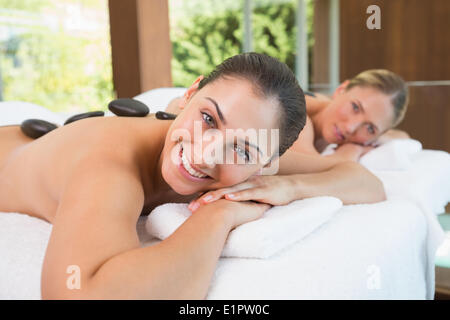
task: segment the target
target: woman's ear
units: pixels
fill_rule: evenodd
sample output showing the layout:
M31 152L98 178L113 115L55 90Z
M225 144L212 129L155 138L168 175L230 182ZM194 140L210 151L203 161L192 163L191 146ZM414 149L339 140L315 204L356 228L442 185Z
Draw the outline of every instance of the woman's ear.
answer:
M200 81L205 77L202 75L201 74L187 90L184 94L181 100L180 99L179 107L181 110L185 107L192 96L197 92Z
M332 96L333 99L344 92L347 88L348 85L350 81L348 80L346 80L343 82L337 87Z

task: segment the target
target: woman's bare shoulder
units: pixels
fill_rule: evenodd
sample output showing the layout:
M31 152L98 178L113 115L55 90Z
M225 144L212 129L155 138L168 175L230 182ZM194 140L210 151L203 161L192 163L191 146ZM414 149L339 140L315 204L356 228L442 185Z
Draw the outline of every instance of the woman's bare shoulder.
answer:
M325 95L315 93L315 97L307 96L305 97L306 103L306 109L307 113L309 116L313 116L320 111L331 102L331 98Z
M158 132L163 132L165 128L160 128L159 121L151 117L137 118L139 117L105 117L101 118L88 118L57 129L41 138L42 144L48 144L57 145L64 150L70 152L75 149L79 155L104 154L126 155L130 152L137 148L144 138L155 137Z
M134 118L108 117L104 118L90 118L81 120L59 128L39 138L28 143L13 154L13 158L9 159L6 166L2 171L2 178L0 182L0 206L11 208L16 210L23 209L33 215L44 218L50 221L61 198L63 189L84 171L83 177L88 172L92 179L100 175L117 174L119 170L122 176L135 177L136 181L140 181L140 169L138 161L152 154L142 154L142 142L151 137L156 140L164 137L164 127L159 127L167 123L153 125L152 119ZM8 194L2 193L2 181L7 181L12 188L8 189ZM140 158L135 155L139 154Z
M303 129L300 133L296 141L291 147L289 150L297 152L299 152L318 154L314 146L314 126L312 121L310 117L308 115L307 118L306 123Z
M67 162L75 160L73 164L80 163L100 162L101 163L114 162L132 170L139 170L138 166L142 163L148 163L152 160L147 158L154 154L152 150L157 149L159 145L163 143L170 121L166 122L159 120L149 118L123 117L106 117L108 118L90 119L86 119L71 128L68 127L64 133L62 132L54 140L59 140L57 144L61 150L57 153L64 154L68 157ZM142 151L147 149L147 153Z

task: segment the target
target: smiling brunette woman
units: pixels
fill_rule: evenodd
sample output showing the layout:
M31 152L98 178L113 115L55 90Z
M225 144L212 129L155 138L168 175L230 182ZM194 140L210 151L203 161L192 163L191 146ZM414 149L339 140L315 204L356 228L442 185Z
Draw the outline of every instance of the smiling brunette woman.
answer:
M59 128L36 140L29 139L20 132L19 126L0 128L0 212L21 212L49 221L53 226L43 265L41 284L42 297L53 299L137 298L142 299L200 299L205 297L218 259L229 232L238 225L257 219L273 204L290 201L312 195L331 194L345 198L351 188L356 188L352 195L356 200L371 202L385 199L381 183L365 169L306 157L287 154L281 158L276 187L283 189L284 199L274 198L271 204L221 199L201 207L169 238L153 246L141 248L136 231L136 223L139 215L162 203L188 201L208 190L222 189L253 179L267 163L259 162L245 163L263 153L263 158L275 161L293 144L304 125L306 118L304 96L291 71L276 59L263 55L251 53L234 56L225 61L208 77L193 84L184 97L181 114L173 121L161 121L152 116L144 118L113 117L84 119ZM258 144L242 143L225 139L220 147L236 160L240 158L244 163L222 164L193 161L195 146L200 142L194 132L195 123L201 122L201 130L214 129L224 133L228 129L279 129L279 143L273 144L269 150ZM70 289L66 286L68 266L79 266L82 288ZM359 173L360 180L345 177L346 170ZM203 148L215 142L204 140ZM337 183L329 187L330 178ZM179 132L190 133L180 137Z

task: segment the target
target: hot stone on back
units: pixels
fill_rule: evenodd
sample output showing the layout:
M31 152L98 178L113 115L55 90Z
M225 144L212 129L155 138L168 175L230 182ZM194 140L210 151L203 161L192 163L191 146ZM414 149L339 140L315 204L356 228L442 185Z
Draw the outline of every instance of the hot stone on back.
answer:
M95 117L104 116L104 112L102 111L91 111L93 112L89 112L73 115L75 116L72 116L65 121L64 125L83 119L91 117Z
M143 103L137 100L132 99L128 98L118 99L114 100L109 103L108 108L111 112L118 116L133 117L145 117L150 111L148 107Z
M58 126L52 123L48 122L44 120L36 119L29 119L22 122L21 127L22 132L29 137L36 139L57 128L58 128Z

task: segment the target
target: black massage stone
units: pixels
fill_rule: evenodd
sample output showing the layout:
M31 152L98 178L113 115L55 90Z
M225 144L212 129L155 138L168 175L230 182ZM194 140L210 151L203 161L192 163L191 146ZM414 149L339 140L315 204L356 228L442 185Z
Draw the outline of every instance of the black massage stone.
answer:
M29 119L22 122L21 127L22 132L29 137L36 139L57 128L58 128L58 126L52 123L43 120L37 119Z
M145 104L139 101L133 99L127 98L117 99L110 102L108 106L109 110L113 113L118 116L133 117L143 117L147 116L150 110Z
M175 119L177 115L161 111L157 111L159 112L156 112L155 117L160 120L171 120Z
M102 111L91 111L93 112L88 112L75 115L69 118L65 121L64 125L83 119L93 117L100 117L104 116L104 112Z

